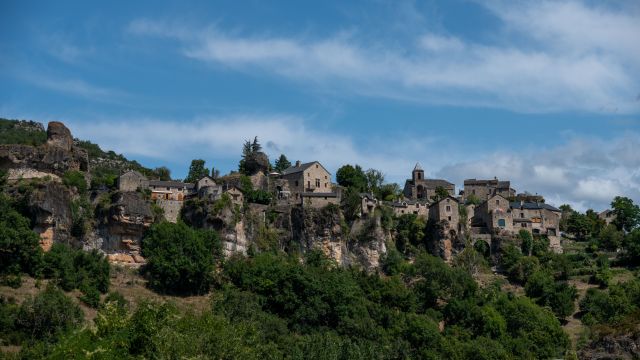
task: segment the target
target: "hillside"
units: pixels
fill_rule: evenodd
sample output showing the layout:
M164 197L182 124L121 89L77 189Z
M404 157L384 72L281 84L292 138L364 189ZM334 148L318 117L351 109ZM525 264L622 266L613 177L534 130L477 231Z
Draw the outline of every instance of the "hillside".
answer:
M565 205L558 209L546 204L509 201L501 196L479 203L451 196L446 188L434 188L434 196L425 203L402 198L396 186L385 183L379 172L345 164L336 175L339 184L333 184L319 162L289 164L285 156L272 166L257 140L245 142L239 172L219 177L210 173L202 160L192 160L188 178L195 183L170 182L165 168L151 170L88 141L76 140L62 122L49 123L46 131L38 123L1 120L0 151L0 343L7 356L19 358L63 358L93 354L107 358L363 358L452 358L456 359L575 358L638 357L637 314L640 309L640 228L640 209L630 198L614 197L610 216L603 218L592 211L578 212ZM502 201L513 207L519 218L496 228L479 223L483 216L507 212L486 210ZM537 218L542 213L552 231L542 233L511 226L523 222L528 210ZM299 179L318 178L314 187L311 181L293 197ZM425 179L418 164L413 179Z

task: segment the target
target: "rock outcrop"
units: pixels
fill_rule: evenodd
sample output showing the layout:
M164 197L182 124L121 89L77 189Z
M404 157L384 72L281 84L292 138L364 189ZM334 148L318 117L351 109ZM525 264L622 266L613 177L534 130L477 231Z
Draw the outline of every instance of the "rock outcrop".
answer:
M54 174L60 176L66 172L72 170L87 171L89 166L88 156L86 150L73 146L73 139L69 130L62 123L56 122L50 122L47 131L47 143L39 146L21 145L0 145L0 169L4 170L15 169L31 169L41 172Z
M636 325L634 329L627 329L624 331L610 331L611 333L606 335L602 334L592 341L579 351L579 359L640 359L640 325Z

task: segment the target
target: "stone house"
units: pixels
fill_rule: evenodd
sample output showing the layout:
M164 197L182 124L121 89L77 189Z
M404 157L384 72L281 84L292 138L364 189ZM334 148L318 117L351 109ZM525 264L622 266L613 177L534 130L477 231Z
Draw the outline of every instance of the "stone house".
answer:
M514 228L514 232L524 229L534 234L538 234L550 236L559 236L559 223L562 211L548 204L543 203L527 202L521 201L519 202L511 202L510 207L512 212Z
M510 185L510 181L500 181L496 178L488 180L480 180L473 178L475 179L468 179L464 180L464 188L463 192L465 200L472 195L483 201L488 199L495 195L500 195L506 199L512 198L516 192Z
M147 189L149 186L149 181L144 175L139 172L134 170L131 170L126 172L118 177L117 182L118 190L122 192L127 192L136 191L139 189Z
M459 202L454 196L450 196L440 200L429 205L428 211L428 215L429 219L437 222L441 222L446 221L448 228L457 231L459 222Z
M338 187L331 183L331 175L322 164L317 161L302 163L296 160L296 164L284 170L279 178L286 181L286 185L282 184L276 186L277 198L286 198L289 203L294 204L300 204L319 208L331 204L339 204L341 200L341 192Z
M298 199L302 193L328 193L332 192L331 174L317 161L302 163L296 160L296 164L282 171L281 179L287 180L289 186L288 187L292 197Z
M223 192L223 188L222 185L218 185L215 180L207 176L205 176L196 182L195 187L196 193L199 198L208 198L214 200L219 198Z
M401 216L407 214L413 214L421 216L427 217L429 213L429 207L428 203L424 202L420 202L411 200L407 200L399 202L391 202L385 203L390 206L393 212L397 216Z
M227 194L230 196L232 203L238 205L242 205L244 201L244 197L243 193L240 188L236 186L234 186L227 188L223 193Z
M151 191L151 199L154 200L162 199L163 200L167 200L184 201L185 197L191 194L195 189L194 184L174 181L167 181L151 180L148 187Z
M379 202L372 194L366 193L362 193L360 194L361 202L361 215L363 216L367 216L374 213L375 209L379 206Z
M612 209L608 209L598 214L599 219L603 220L607 225L611 224L616 218L616 216Z
M316 208L322 208L330 204L340 205L340 194L336 192L328 193L310 192L300 193L301 204L304 206L308 206Z
M412 172L412 178L406 180L403 192L405 197L412 200L425 201L431 201L432 197L436 195L436 189L440 187L444 188L449 194L451 196L455 196L455 185L443 179L425 179L424 171L419 163L417 163Z
M429 207L429 220L439 225L435 228L438 230L435 241L431 243L430 247L432 253L442 257L446 262L450 261L452 257L453 245L457 240L460 223L459 210L459 202L454 196L449 196L433 203Z
M484 227L494 234L507 233L513 233L513 219L511 205L508 199L501 195L496 194L475 207L471 221L472 227Z

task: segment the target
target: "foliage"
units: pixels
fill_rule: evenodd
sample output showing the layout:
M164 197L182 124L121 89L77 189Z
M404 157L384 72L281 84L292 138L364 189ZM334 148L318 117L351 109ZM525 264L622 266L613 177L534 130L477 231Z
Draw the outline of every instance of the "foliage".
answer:
M29 341L41 340L52 341L58 336L70 330L78 327L83 320L83 314L79 307L68 297L60 290L53 286L49 285L46 289L33 298L29 298L23 302L19 309L15 319L15 329L29 337Z
M364 192L367 190L368 184L367 176L359 165L351 166L353 165L344 165L337 170L336 175L336 180L340 186L352 189L357 193Z
M443 187L441 186L437 186L435 190L435 195L434 195L430 198L435 202L437 202L449 196L449 192Z
M101 293L105 293L108 291L110 278L110 266L106 258L95 250L89 252L73 249L68 245L60 243L55 243L52 247L50 251L44 254L42 274L47 278L51 279L65 291L70 291L74 289L80 289L84 294L87 304L91 306L97 306L96 298Z
M361 216L362 204L360 194L361 193L354 188L347 188L342 197L341 204L344 216L347 221L352 221Z
M84 176L83 172L73 170L65 172L62 178L64 184L69 187L75 187L81 195L87 192L87 183Z
M170 169L165 166L161 166L154 169L153 171L156 175L159 181L170 181L171 179L171 173Z
M548 271L537 271L530 276L526 284L525 289L527 296L532 297L540 306L549 306L559 319L563 319L572 314L575 309L575 301L577 297L577 291L575 287L567 285L565 282L555 282L553 277Z
M474 194L471 194L466 197L465 205L478 205L483 202L482 201L478 196Z
M254 189L250 177L245 175L241 175L240 182L243 194L246 202L249 203L254 203L266 205L270 204L272 199L272 194L267 191L259 189Z
M374 194L378 198L383 198L381 195L381 189L384 183L385 177L381 171L371 168L365 171L365 175L367 182L366 192Z
M640 305L640 280L636 279L617 285L611 285L607 290L603 290L591 288L587 292L585 296L580 302L580 309L584 314L581 321L589 326L595 323L605 323L610 324L618 322L625 316L637 310Z
M37 124L33 122L26 122L27 127L17 120L11 120L0 118L0 144L19 144L37 146L45 143L47 139L46 132L37 128Z
M284 154L281 154L280 156L275 162L274 170L281 173L282 172L286 169L290 167L291 167L291 163Z
M406 251L411 246L419 246L424 244L426 224L423 218L420 217L415 214L403 214L398 218L396 228L396 245L400 251Z
M206 176L209 176L209 172L205 165L205 160L199 159L192 159L191 163L187 177L184 180L185 183L194 183Z
M519 231L518 235L521 240L521 249L522 253L528 256L532 256L533 244L533 238L531 234L526 230L523 229Z
M160 292L178 294L199 294L207 292L211 284L212 274L215 263L221 252L218 234L211 230L195 230L181 222L175 224L167 222L152 225L143 240L142 251L147 261L143 269L144 274L148 277L150 286Z
M593 227L591 221L587 216L574 211L568 218L567 221L566 228L568 232L573 234L577 239L582 241L586 240L591 231Z
M239 163L239 173L250 176L261 170L269 170L263 168L265 167L270 168L271 166L265 153L262 152L262 147L259 142L257 136L255 136L253 142L247 141L243 144L242 157Z
M625 197L616 196L611 204L615 218L612 223L620 230L624 230L625 232L629 232L636 228L640 223L640 207L634 204L632 199Z
M39 270L42 255L42 251L39 244L39 238L37 234L31 230L29 220L14 210L9 200L5 195L0 193L0 275L9 274L16 274L23 272L35 275Z
M397 183L388 183L382 185L376 195L380 199L386 201L395 201L402 197L402 190Z
M610 224L601 229L598 235L598 244L600 248L608 250L616 250L621 246L623 242L624 234L615 227L617 226Z
M623 246L626 251L625 256L625 260L632 264L640 264L640 229L634 229L633 231L626 235L623 242Z

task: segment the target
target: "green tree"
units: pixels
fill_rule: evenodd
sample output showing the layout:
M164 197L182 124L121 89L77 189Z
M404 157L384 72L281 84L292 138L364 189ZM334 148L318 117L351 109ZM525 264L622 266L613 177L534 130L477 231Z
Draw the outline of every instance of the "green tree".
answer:
M466 197L466 201L465 204L468 205L478 205L483 202L482 201L478 196L474 194L470 194L470 195Z
M210 286L216 259L220 256L221 251L219 238L213 230L195 230L180 222L176 224L166 222L162 222L151 227L143 239L142 250L147 262L143 269L148 278L151 287L163 293L188 294L199 294L207 292Z
M160 181L170 181L171 179L171 173L170 169L165 166L161 166L154 169L153 171Z
M73 170L65 172L62 178L64 184L69 187L75 187L80 194L84 194L87 190L87 183L84 176L83 172Z
M199 159L194 159L191 163L187 177L184 180L184 182L189 183L194 183L201 179L201 178L205 176L209 176L209 172L205 165L205 160Z
M379 194L375 195L380 199L386 201L394 201L398 199L402 196L402 190L397 183L388 183L382 185L379 190Z
M575 235L578 240L586 240L592 228L592 224L586 216L577 212L573 212L567 220L567 231Z
M13 209L9 200L10 199L0 192L0 274L25 272L34 275L38 272L41 262L42 256L42 252L39 242L39 236L31 230L30 221Z
M17 329L29 335L32 341L37 340L46 340L51 341L63 333L72 329L79 327L83 320L83 314L79 307L68 297L61 291L54 286L48 285L46 289L33 298L29 298L23 302L17 315L16 322Z
M527 230L521 229L518 234L521 240L521 249L523 254L527 256L531 256L533 247L533 238L531 234Z
M275 162L274 170L281 173L282 172L286 169L290 167L291 167L291 163L284 154L281 154L280 156Z
M439 201L449 196L449 192L443 187L441 186L437 186L435 190L435 195L430 198L435 202Z
M336 179L339 185L349 188L351 188L358 192L365 192L367 189L367 178L363 170L359 165L355 165L355 167L351 165L345 165L340 167L336 173Z
M626 232L630 232L640 224L640 207L634 204L632 199L625 197L616 196L611 204L615 218L612 223L620 230L624 230Z
M381 171L374 169L369 169L365 171L365 176L367 180L367 192L374 194L376 197L381 198L380 194L380 190L383 184L385 179L384 175Z
M601 248L609 250L615 250L619 248L622 244L624 238L624 234L615 227L617 226L610 224L602 228L598 235L598 243Z

